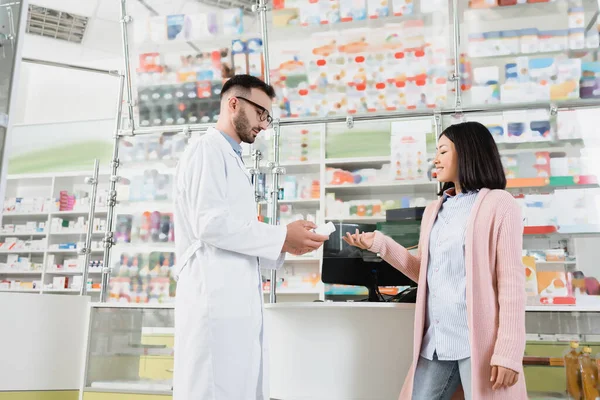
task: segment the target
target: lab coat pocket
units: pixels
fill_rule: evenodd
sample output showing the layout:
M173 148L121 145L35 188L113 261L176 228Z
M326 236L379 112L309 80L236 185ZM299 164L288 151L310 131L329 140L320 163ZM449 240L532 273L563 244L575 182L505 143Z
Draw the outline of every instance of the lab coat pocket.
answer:
M216 318L247 317L253 315L253 304L260 301L260 295L257 287L254 286L252 278L252 270L257 274L256 266L251 265L246 257L234 253L224 252L219 252L219 256L210 262L205 266L207 274L206 277L209 288L209 294L211 305L212 315Z

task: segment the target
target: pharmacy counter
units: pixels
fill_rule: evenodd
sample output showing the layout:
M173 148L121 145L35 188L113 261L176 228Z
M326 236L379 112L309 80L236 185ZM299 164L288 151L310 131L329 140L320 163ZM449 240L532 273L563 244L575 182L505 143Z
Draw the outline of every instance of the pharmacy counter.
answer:
M88 331L89 296L69 296L14 293L0 293L0 343L2 343L2 355L0 365L0 399L35 399L42 400L59 399L64 400L77 399L82 375L84 349Z
M270 362L270 376L271 398L283 400L397 400L403 383L411 363L413 343L414 304L384 303L348 303L316 302L312 303L281 303L265 305L265 325Z

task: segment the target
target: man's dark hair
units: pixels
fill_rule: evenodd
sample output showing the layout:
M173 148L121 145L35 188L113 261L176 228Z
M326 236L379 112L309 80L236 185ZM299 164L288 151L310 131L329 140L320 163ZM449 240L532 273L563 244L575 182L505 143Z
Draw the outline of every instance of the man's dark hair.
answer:
M440 136L446 136L454 145L457 153L458 163L459 182L462 193L479 190L483 188L504 190L507 184L504 170L496 143L490 131L483 125L477 122L465 122L448 127ZM454 183L444 183L441 194L446 190L455 187Z
M272 99L275 97L275 92L272 86L268 85L263 81L258 78L251 75L241 74L239 75L234 75L233 77L226 81L222 88L220 96L221 100L225 94L234 88L237 90L239 95L249 95L252 88L260 90L266 94Z

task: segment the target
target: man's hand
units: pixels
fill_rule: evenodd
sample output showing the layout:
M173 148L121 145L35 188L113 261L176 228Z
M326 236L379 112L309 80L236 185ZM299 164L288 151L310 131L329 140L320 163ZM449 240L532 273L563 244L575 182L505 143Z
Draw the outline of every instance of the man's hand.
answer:
M491 375L490 381L493 385L492 389L495 390L507 388L512 386L516 384L520 375L517 372L510 369L499 366L492 366Z
M302 220L298 220L287 225L287 235L281 252L288 252L295 255L301 255L318 249L328 237L328 236L319 235L311 231L317 227L314 223Z

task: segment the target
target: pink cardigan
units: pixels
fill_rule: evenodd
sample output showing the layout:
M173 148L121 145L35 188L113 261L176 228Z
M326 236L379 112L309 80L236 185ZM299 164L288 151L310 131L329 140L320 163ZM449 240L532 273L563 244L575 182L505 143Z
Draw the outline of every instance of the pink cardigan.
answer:
M472 399L493 400L524 400L528 398L523 374L522 363L525 347L525 307L526 303L525 284L525 270L522 264L523 225L520 207L507 191L482 189L479 194L471 213L465 236L466 294L471 353L472 387ZM377 232L371 249L418 284L414 331L413 365L408 373L399 400L410 400L412 396L415 366L421 350L426 312L426 297L429 236L443 200L439 200L426 207L421 226L418 255L415 257L389 237ZM519 372L519 382L509 389L493 391L490 381L491 365L502 366Z

